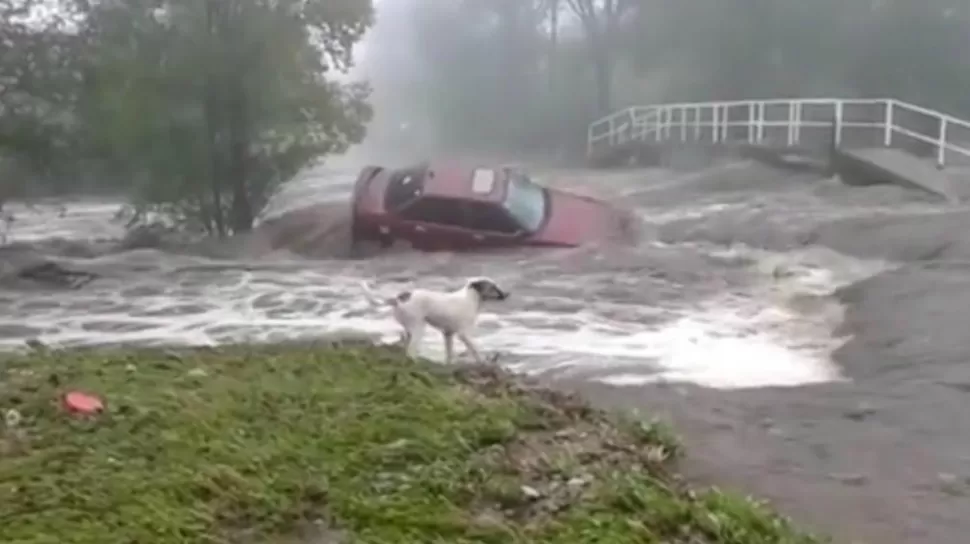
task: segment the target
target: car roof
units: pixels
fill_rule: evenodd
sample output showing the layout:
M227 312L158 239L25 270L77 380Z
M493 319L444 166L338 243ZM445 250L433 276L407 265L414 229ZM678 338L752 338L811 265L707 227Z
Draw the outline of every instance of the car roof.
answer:
M426 173L424 178L423 195L440 197L489 202L500 202L504 197L505 190L504 185L505 177L503 171L493 166L464 164L455 162L438 162L425 163Z

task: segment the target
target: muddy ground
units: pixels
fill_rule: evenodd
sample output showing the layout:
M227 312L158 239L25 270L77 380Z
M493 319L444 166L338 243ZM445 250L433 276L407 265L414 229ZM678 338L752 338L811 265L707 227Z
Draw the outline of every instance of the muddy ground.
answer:
M847 542L947 544L965 541L970 527L970 235L970 210L927 210L910 214L874 214L837 219L824 224L801 223L794 215L779 222L777 214L723 215L663 225L659 238L671 243L697 240L746 243L769 249L784 250L807 244L819 244L849 255L888 260L895 264L889 271L838 290L837 296L848 308L839 333L853 336L834 356L852 382L796 388L719 391L686 385L615 387L574 380L554 380L558 385L579 390L602 406L647 411L671 418L687 438L690 471L697 477L770 498L787 513Z

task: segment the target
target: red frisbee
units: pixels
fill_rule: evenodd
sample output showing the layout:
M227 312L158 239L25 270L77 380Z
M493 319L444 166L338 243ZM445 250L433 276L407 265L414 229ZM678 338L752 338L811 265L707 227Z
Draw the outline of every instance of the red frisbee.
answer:
M74 391L67 393L64 397L64 403L66 408L72 412L86 415L100 413L104 408L102 400L95 396L80 392Z

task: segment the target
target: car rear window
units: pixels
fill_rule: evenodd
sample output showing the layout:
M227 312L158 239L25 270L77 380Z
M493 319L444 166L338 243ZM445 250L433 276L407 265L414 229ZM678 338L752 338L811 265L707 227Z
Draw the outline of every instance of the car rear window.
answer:
M496 175L494 170L490 169L484 169L480 168L475 170L474 170L472 178L472 192L476 194L486 195L491 194L495 187L496 183Z
M398 170L391 174L388 186L385 192L385 209L392 210L397 210L413 200L420 195L423 190L425 178L427 171L425 168L417 167L413 168Z

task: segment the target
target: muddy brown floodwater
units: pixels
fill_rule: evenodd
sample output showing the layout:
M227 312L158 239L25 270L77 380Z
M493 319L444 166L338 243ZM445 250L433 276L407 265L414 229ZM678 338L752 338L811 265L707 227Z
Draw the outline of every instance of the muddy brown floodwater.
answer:
M303 338L344 331L394 340L398 330L390 316L367 306L356 287L363 278L388 294L407 286L454 287L469 275L489 274L514 293L507 304L491 306L483 316L477 335L484 350L501 353L500 363L564 387L580 389L599 405L657 413L672 418L684 433L691 457L687 466L696 476L769 498L800 521L849 541L957 544L970 530L970 273L970 208L927 201L921 195L890 187L853 188L808 174L792 174L745 162L725 162L697 171L636 170L608 173L573 170L539 171L539 179L616 201L639 217L639 241L584 249L424 255L404 250L351 259L346 249L346 203L355 172L319 168L287 186L266 212L267 227L247 242L175 252L145 249L118 251L94 240L120 236L120 227L111 221L117 202L69 202L63 214L53 205L32 210L10 206L18 217L8 237L22 249L101 276L78 290L25 289L0 283L0 348L18 349L30 338L61 346L125 343L198 345ZM441 356L440 340L430 334L423 351L433 358Z

